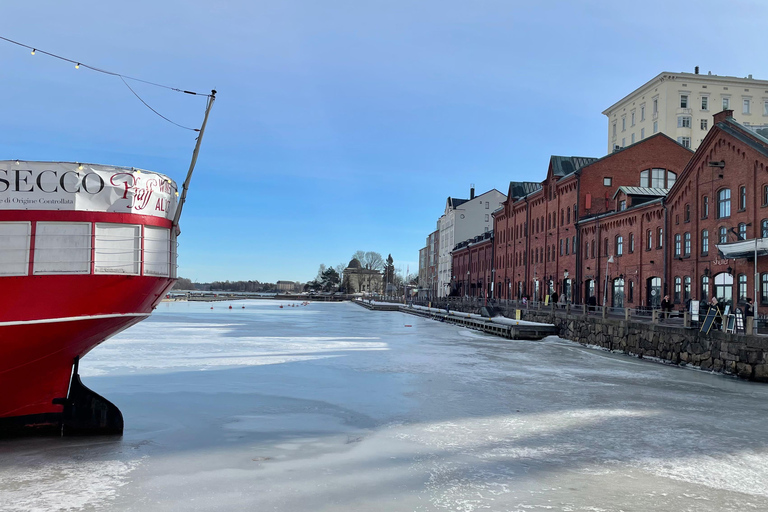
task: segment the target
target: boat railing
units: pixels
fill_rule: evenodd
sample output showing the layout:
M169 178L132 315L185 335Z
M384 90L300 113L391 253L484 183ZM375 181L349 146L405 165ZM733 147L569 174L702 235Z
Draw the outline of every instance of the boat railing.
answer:
M0 276L50 275L55 274L112 274L145 275L164 277L177 277L177 267L178 242L169 229L125 224L109 225L109 229L123 229L129 233L115 234L104 231L103 225L91 223L63 223L61 232L56 231L56 223L47 222L44 230L31 234L31 222L0 222ZM82 231L75 233L66 231L74 225Z

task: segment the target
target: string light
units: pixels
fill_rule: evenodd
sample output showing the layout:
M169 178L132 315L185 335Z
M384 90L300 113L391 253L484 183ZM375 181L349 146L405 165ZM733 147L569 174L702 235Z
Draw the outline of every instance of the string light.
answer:
M31 55L35 55L38 52L57 59L75 64L75 69L79 69L82 66L93 71L113 76L119 77L132 93L149 109L154 113L165 120L179 127L192 131L199 132L199 129L184 126L173 121L162 115L148 104L126 83L126 79L186 94L197 96L204 96L210 98L212 95L177 88L141 79L129 76L92 66L49 52L42 50L38 50L34 47L19 42L2 36L0 36L0 40L2 40L31 50Z
M83 165L79 163L78 164L78 170L82 170L83 169Z

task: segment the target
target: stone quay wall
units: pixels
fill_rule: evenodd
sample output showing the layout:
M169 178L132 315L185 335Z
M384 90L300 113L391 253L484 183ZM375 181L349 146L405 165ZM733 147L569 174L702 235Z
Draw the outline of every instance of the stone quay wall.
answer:
M581 311L572 311L569 315L564 311L549 310L521 310L521 319L554 324L558 329L560 337L586 345L596 346L641 357L650 357L674 364L695 366L705 370L732 374L744 379L768 382L768 337L737 334L728 334L718 331L712 331L708 334L701 333L697 330L652 323L603 318L599 315L584 316Z

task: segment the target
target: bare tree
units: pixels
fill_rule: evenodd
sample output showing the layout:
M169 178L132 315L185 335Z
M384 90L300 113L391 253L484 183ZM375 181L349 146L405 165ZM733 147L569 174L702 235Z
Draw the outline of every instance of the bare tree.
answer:
M364 261L361 262L365 268L372 270L383 270L385 262L381 254L373 251L369 251L364 254Z
M352 255L352 259L357 259L361 264L362 266L364 259L365 261L365 251L359 250Z

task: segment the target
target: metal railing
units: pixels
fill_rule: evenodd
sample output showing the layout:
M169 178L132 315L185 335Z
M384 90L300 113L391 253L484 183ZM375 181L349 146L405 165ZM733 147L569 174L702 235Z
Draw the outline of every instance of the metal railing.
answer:
M698 323L688 311L679 309L670 311L663 311L660 307L642 306L607 306L562 302L554 303L517 299L488 299L480 297L445 297L431 300L426 298L413 299L413 304L428 305L437 308L474 313L481 313L483 308L493 308L491 313L499 313L509 317L514 317L517 310L524 312L537 312L559 316L578 316L661 324L672 327L689 328L697 328L705 318L707 310L706 306L701 308L698 317ZM759 334L758 326L764 333L768 328L768 316L756 318L754 329L754 334Z
M0 234L0 264L7 268L17 269L19 272L4 272L0 268L0 275L28 275L29 262L33 262L33 274L90 274L92 267L95 274L117 274L140 275L143 263L146 275L168 276L176 277L177 269L178 242L174 240L140 235L130 237L100 234L49 234L32 235L28 234ZM32 251L32 240L39 240ZM165 246L162 250L152 247ZM145 245L142 251L142 237Z

